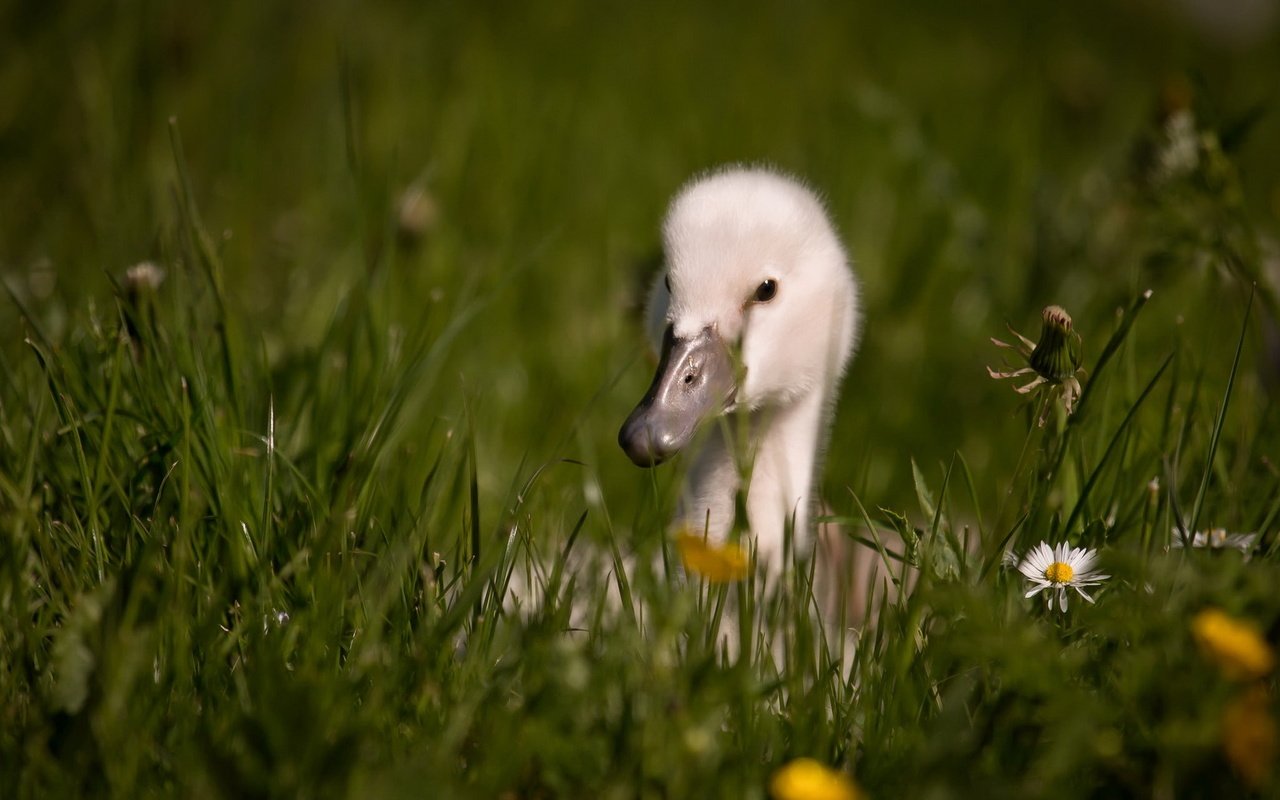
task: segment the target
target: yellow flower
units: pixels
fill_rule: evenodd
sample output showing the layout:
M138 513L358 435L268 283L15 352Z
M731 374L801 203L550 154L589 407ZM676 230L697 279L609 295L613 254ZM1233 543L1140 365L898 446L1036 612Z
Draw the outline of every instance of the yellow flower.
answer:
M1217 662L1227 677L1232 680L1247 680L1264 677L1275 668L1275 658L1272 649L1253 626L1247 622L1234 619L1219 609L1209 608L1196 615L1191 624L1194 637L1207 657Z
M843 772L832 769L810 758L800 758L790 762L773 774L769 789L776 800L862 800L866 797L851 778Z
M1255 687L1235 699L1225 708L1221 719L1222 729L1222 749L1228 761L1244 781L1253 788L1260 788L1268 782L1272 766L1275 761L1277 746L1277 730L1275 721L1268 712L1266 692L1259 687Z
M685 530L678 534L676 544L686 569L703 577L713 583L725 583L739 581L747 576L749 569L748 554L741 545L734 543L717 544L706 541L703 537Z

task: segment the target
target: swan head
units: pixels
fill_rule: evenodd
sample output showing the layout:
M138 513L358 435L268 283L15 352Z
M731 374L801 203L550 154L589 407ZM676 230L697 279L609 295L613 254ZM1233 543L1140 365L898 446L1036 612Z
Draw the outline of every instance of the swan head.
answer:
M796 180L766 169L731 168L692 180L673 198L663 226L666 270L654 280L648 312L651 337L660 349L660 363L649 390L620 429L619 444L635 464L656 466L688 445L702 420L735 408L751 410L785 406L815 392L832 393L853 350L858 320L857 290L846 255L823 206L813 192Z

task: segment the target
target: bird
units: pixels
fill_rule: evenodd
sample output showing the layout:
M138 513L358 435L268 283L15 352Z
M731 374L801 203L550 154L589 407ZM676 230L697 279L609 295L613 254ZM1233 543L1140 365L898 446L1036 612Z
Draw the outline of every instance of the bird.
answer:
M766 573L776 575L784 568L788 530L797 553L812 553L819 502L815 490L841 382L858 345L862 320L859 287L849 256L820 197L800 179L770 167L731 165L694 177L674 195L662 225L664 261L650 288L646 328L660 362L648 390L619 429L618 444L636 466L655 467L687 449L694 450L676 513L675 525L722 544L745 530Z

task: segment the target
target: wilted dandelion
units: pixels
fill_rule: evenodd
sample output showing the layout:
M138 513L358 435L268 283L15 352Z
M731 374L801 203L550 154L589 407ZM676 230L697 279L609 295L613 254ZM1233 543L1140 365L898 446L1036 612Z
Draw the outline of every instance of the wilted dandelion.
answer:
M164 281L166 275L165 270L154 263L149 261L143 261L127 268L124 278L124 285L127 292L132 296L156 291Z
M1045 595L1049 608L1053 609L1055 596L1060 610L1066 612L1068 605L1068 589L1073 588L1089 603L1095 602L1082 588L1097 585L1111 576L1099 573L1095 570L1097 551L1084 548L1071 549L1066 543L1059 544L1055 550L1044 541L1029 551L1016 567L1033 587L1024 595L1029 598L1046 589L1050 591Z
M728 583L744 579L749 571L749 562L748 555L741 545L733 542L718 544L708 541L700 535L684 530L677 535L676 544L685 568L689 571L699 575L713 583Z
M799 758L790 762L774 773L770 783L770 791L776 800L860 800L866 796L848 775L843 772L832 769L813 759Z
M1004 379L1035 375L1032 380L1015 390L1021 394L1028 394L1043 386L1049 386L1047 392L1050 399L1060 397L1066 412L1071 413L1082 390L1077 375L1083 371L1080 365L1081 337L1073 331L1073 323L1068 313L1058 305L1045 307L1042 313L1043 324L1039 342L1035 343L1010 327L1010 332L1017 337L1017 344L1011 344L993 337L991 341L997 346L1014 350L1026 360L1028 365L1014 370L1001 372L988 367L988 373L994 379ZM1037 424L1044 426L1051 403L1047 401Z
M413 245L423 238L434 226L438 217L438 207L434 198L421 183L415 183L407 188L399 197L396 210L397 235L401 244L405 246Z
M1277 726L1268 709L1268 696L1261 686L1255 686L1234 699L1224 710L1221 720L1223 752L1228 761L1244 781L1254 788L1260 788L1268 782L1277 752Z
M1251 551L1258 537L1256 533L1245 534L1237 533L1230 533L1224 528L1214 528L1207 531L1194 532L1189 545L1194 548L1221 549L1236 549L1247 554ZM1171 539L1170 546L1174 548L1180 548L1184 546L1184 537L1181 530L1174 526L1171 532Z
M1232 680L1250 680L1264 677L1275 668L1274 651L1252 624L1233 618L1220 609L1208 608L1197 614L1190 623L1193 635L1205 656L1219 665L1225 676Z
M124 274L122 282L126 300L135 308L140 308L151 302L166 278L166 273L163 268L150 261L143 261L128 267Z
M128 267L123 276L121 287L124 291L124 299L133 312L125 316L128 337L133 347L135 357L143 353L144 333L150 326L154 313L158 290L166 278L165 269L150 261L143 261Z

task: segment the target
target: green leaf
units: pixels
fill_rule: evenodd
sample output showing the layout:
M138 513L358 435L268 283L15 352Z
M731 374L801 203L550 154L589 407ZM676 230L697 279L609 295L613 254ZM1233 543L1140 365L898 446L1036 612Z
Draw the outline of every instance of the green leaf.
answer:
M913 457L911 463L914 485L918 501L920 504L922 513L926 519L933 520L936 513L936 507L932 496L926 484L923 476Z

